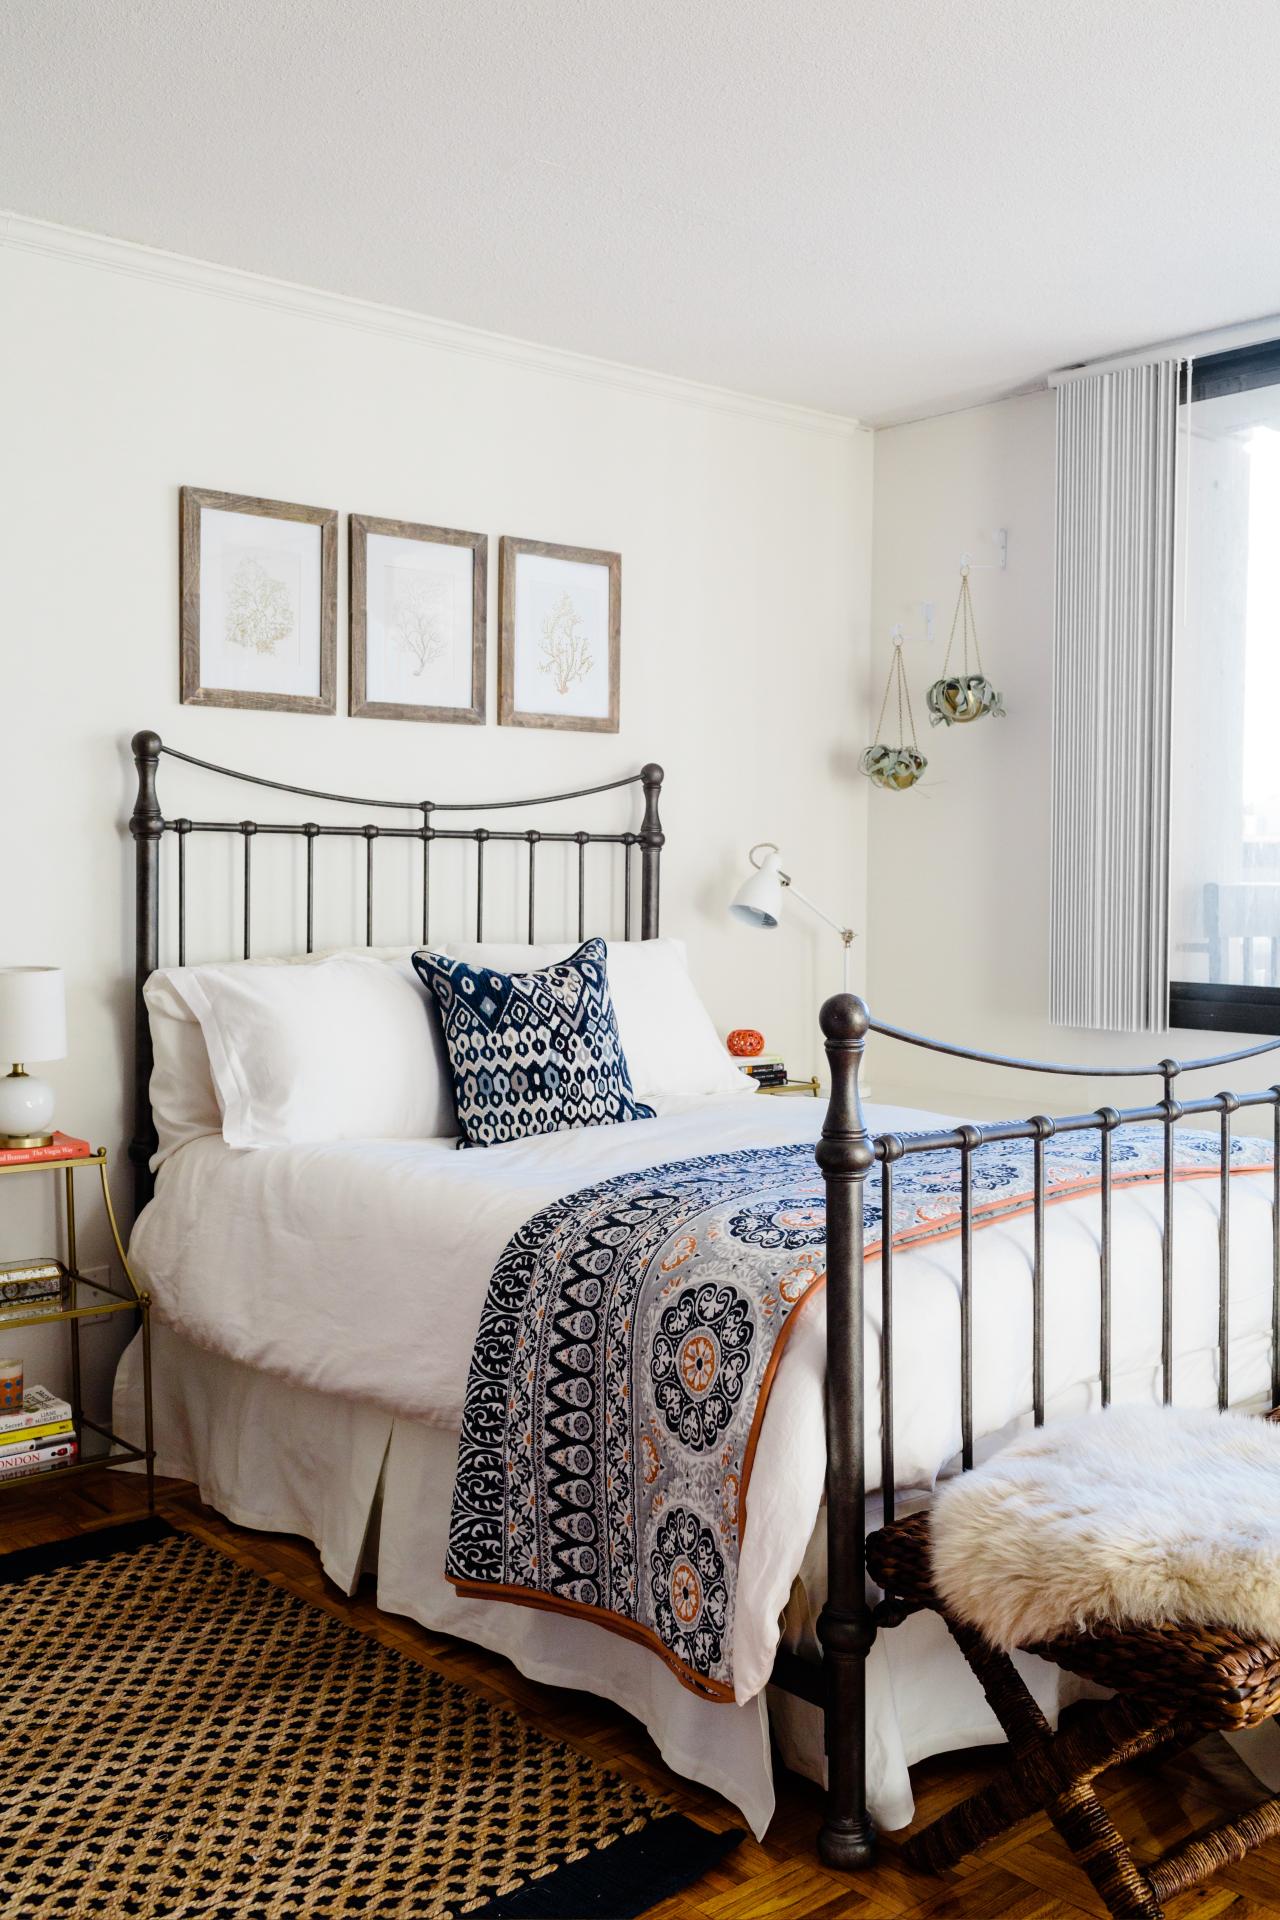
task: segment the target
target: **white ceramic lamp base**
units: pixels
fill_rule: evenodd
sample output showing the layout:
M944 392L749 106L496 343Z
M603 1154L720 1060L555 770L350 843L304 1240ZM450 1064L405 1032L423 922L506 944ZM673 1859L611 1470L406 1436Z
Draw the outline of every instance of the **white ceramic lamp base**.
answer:
M10 1074L0 1079L0 1148L23 1148L47 1145L52 1138L52 1123L54 1111L54 1093L51 1085L16 1066Z

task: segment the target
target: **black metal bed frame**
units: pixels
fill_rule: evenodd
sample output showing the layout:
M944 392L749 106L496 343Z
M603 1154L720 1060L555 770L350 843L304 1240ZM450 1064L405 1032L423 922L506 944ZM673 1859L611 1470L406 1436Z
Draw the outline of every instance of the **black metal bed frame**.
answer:
M844 1869L864 1868L874 1856L874 1834L866 1799L866 1663L878 1630L902 1619L890 1594L874 1607L868 1599L866 1561L865 1323L868 1277L864 1253L864 1189L874 1167L880 1166L882 1220L892 1222L895 1164L910 1155L946 1149L958 1153L959 1204L961 1468L973 1465L973 1153L987 1142L1031 1141L1033 1154L1032 1413L1037 1426L1045 1420L1045 1144L1056 1133L1095 1131L1100 1135L1100 1398L1107 1405L1112 1391L1112 1136L1124 1126L1158 1123L1164 1128L1161 1353L1163 1399L1174 1393L1173 1187L1174 1129L1183 1117L1216 1115L1220 1134L1218 1262L1218 1402L1229 1405L1230 1233L1228 1191L1232 1115L1245 1108L1270 1107L1272 1114L1272 1400L1280 1404L1280 1087L1178 1101L1173 1086L1180 1074L1229 1064L1280 1049L1280 1038L1202 1060L1100 1067L1017 1059L930 1039L872 1019L863 999L845 992L828 1000L819 1013L832 1084L817 1156L827 1192L827 1390L826 1394L828 1591L817 1629L824 1656L820 1669L781 1652L773 1681L823 1708L829 1784L818 1849L826 1863ZM476 939L483 938L485 847L491 840L527 843L528 940L535 940L536 852L544 841L578 846L578 933L585 938L585 849L600 842L624 849L624 937L632 937L632 859L638 846L641 866L640 938L658 936L662 768L653 763L621 779L528 801L450 802L369 800L323 792L227 769L164 745L153 731L133 738L138 793L130 824L136 847L135 1126L130 1150L139 1209L152 1195L149 1161L157 1143L148 1091L153 1056L142 987L160 962L160 848L166 833L177 839L178 961L185 961L187 841L193 833L240 835L243 843L242 950L252 951L252 847L257 833L293 835L306 844L306 952L313 951L316 839L331 835L365 840L365 931L373 945L374 845L382 838L418 840L422 847L422 939L429 940L432 848L437 840L472 841L476 850ZM934 1053L1011 1070L1098 1079L1154 1078L1163 1090L1154 1104L982 1125L969 1123L924 1134L871 1136L866 1128L858 1080L870 1032ZM165 819L157 795L157 767L162 756L285 794L365 809L396 809L421 815L412 826ZM644 792L643 818L636 832L552 831L437 826L437 815L511 810L585 799L634 784ZM894 1519L894 1253L890 1231L881 1251L878 1298L881 1320L879 1403L880 1472L886 1524Z
M475 939L484 939L485 849L490 843L517 842L527 847L527 935L535 943L537 853L541 844L558 843L577 846L577 924L579 940L585 938L586 849L603 843L623 849L623 938L633 935L633 855L639 848L641 873L640 938L657 937L660 917L660 864L664 838L658 809L664 770L654 762L618 780L530 799L464 802L386 800L331 793L222 767L163 744L157 732L143 730L131 742L137 777L136 800L129 824L135 844L135 976L134 1129L129 1152L134 1171L135 1209L140 1211L154 1190L149 1164L157 1143L150 1098L152 1044L142 989L161 962L160 889L161 844L169 833L177 842L177 965L186 963L187 891L187 844L193 834L239 835L242 842L242 956L252 957L252 848L258 834L293 837L305 843L305 953L314 951L316 841L328 837L365 841L365 944L373 946L376 844L382 840L417 841L421 846L421 941L430 940L432 849L437 842L472 842L476 853ZM393 810L421 816L413 825L381 825L364 821L335 824L165 818L157 795L157 772L162 756L219 776L285 794L353 808ZM642 788L645 806L638 831L617 832L441 826L437 816L526 810L590 797L636 785Z
M1094 1131L1100 1135L1099 1201L1100 1399L1108 1405L1112 1388L1112 1137L1121 1127L1157 1123L1164 1129L1161 1282L1161 1365L1163 1401L1174 1397L1173 1184L1175 1126L1185 1116L1217 1116L1220 1138L1218 1256L1218 1405L1229 1405L1230 1177L1231 1117L1242 1108L1272 1109L1272 1404L1280 1404L1280 1087L1179 1101L1172 1090L1180 1073L1216 1068L1280 1049L1280 1038L1205 1059L1100 1067L1012 1058L927 1038L873 1019L863 999L844 993L826 1001L819 1016L831 1073L831 1096L817 1154L827 1190L827 1493L828 1595L816 1629L824 1653L821 1695L796 1682L794 1657L786 1662L783 1682L824 1706L829 1789L818 1849L827 1864L848 1870L867 1866L874 1856L874 1833L866 1802L865 1665L878 1631L903 1619L891 1593L875 1606L868 1600L865 1552L865 1329L864 1190L874 1167L880 1166L883 1232L879 1282L881 1325L879 1400L880 1469L885 1525L895 1514L893 1377L894 1323L893 1181L896 1162L919 1153L953 1149L958 1155L960 1238L960 1378L962 1470L973 1466L973 1153L988 1142L1030 1141L1033 1154L1032 1356L1033 1419L1044 1422L1045 1143L1055 1134ZM1162 1098L1148 1106L961 1126L909 1136L889 1133L872 1138L865 1124L858 1084L869 1032L941 1055L1015 1070L1095 1079L1155 1078L1162 1086Z

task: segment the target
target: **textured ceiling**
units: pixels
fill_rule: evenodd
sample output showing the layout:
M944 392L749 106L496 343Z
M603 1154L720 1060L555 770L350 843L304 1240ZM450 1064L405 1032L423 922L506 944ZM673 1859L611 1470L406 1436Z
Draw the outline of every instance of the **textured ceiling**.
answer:
M0 11L0 204L11 210L636 365L878 421L1008 391L1061 364L1280 309L1278 0L455 0L6 0Z

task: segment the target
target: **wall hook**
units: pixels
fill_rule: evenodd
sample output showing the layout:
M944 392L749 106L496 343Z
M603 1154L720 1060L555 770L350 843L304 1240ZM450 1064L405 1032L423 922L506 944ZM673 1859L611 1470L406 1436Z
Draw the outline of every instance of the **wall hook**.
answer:
M997 561L984 563L975 562L967 552L960 556L960 568L963 575L975 570L1007 570L1008 542L1008 530L1000 527L993 536L997 554Z
M919 604L923 613L925 625L924 641L931 646L935 638L934 631L935 602L921 602ZM917 637L906 633L900 622L890 628L890 637L893 644L915 643Z

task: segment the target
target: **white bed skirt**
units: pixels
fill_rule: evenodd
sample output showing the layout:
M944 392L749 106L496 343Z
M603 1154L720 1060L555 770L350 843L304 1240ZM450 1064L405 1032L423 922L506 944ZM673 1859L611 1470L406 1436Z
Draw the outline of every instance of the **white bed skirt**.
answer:
M193 1481L208 1504L242 1527L301 1535L317 1545L326 1575L349 1594L365 1565L375 1574L380 1607L502 1654L534 1681L586 1690L619 1705L643 1723L672 1770L725 1796L762 1838L775 1808L770 1731L784 1764L819 1782L824 1772L821 1720L816 1708L773 1690L743 1706L696 1698L651 1652L584 1620L503 1603L461 1599L443 1575L457 1435L353 1401L302 1387L196 1347L157 1323L153 1327L157 1472ZM871 1812L887 1830L905 1826L914 1813L908 1768L924 1757L1003 1739L981 1691L935 1615L920 1614L878 1640L869 1664L868 1765ZM785 1640L801 1650L810 1647L825 1580L825 1537L818 1529L787 1614ZM136 1339L122 1358L115 1385L115 1430L142 1436L141 1343ZM1050 1719L1079 1688L1058 1670L1019 1656L1019 1664Z

